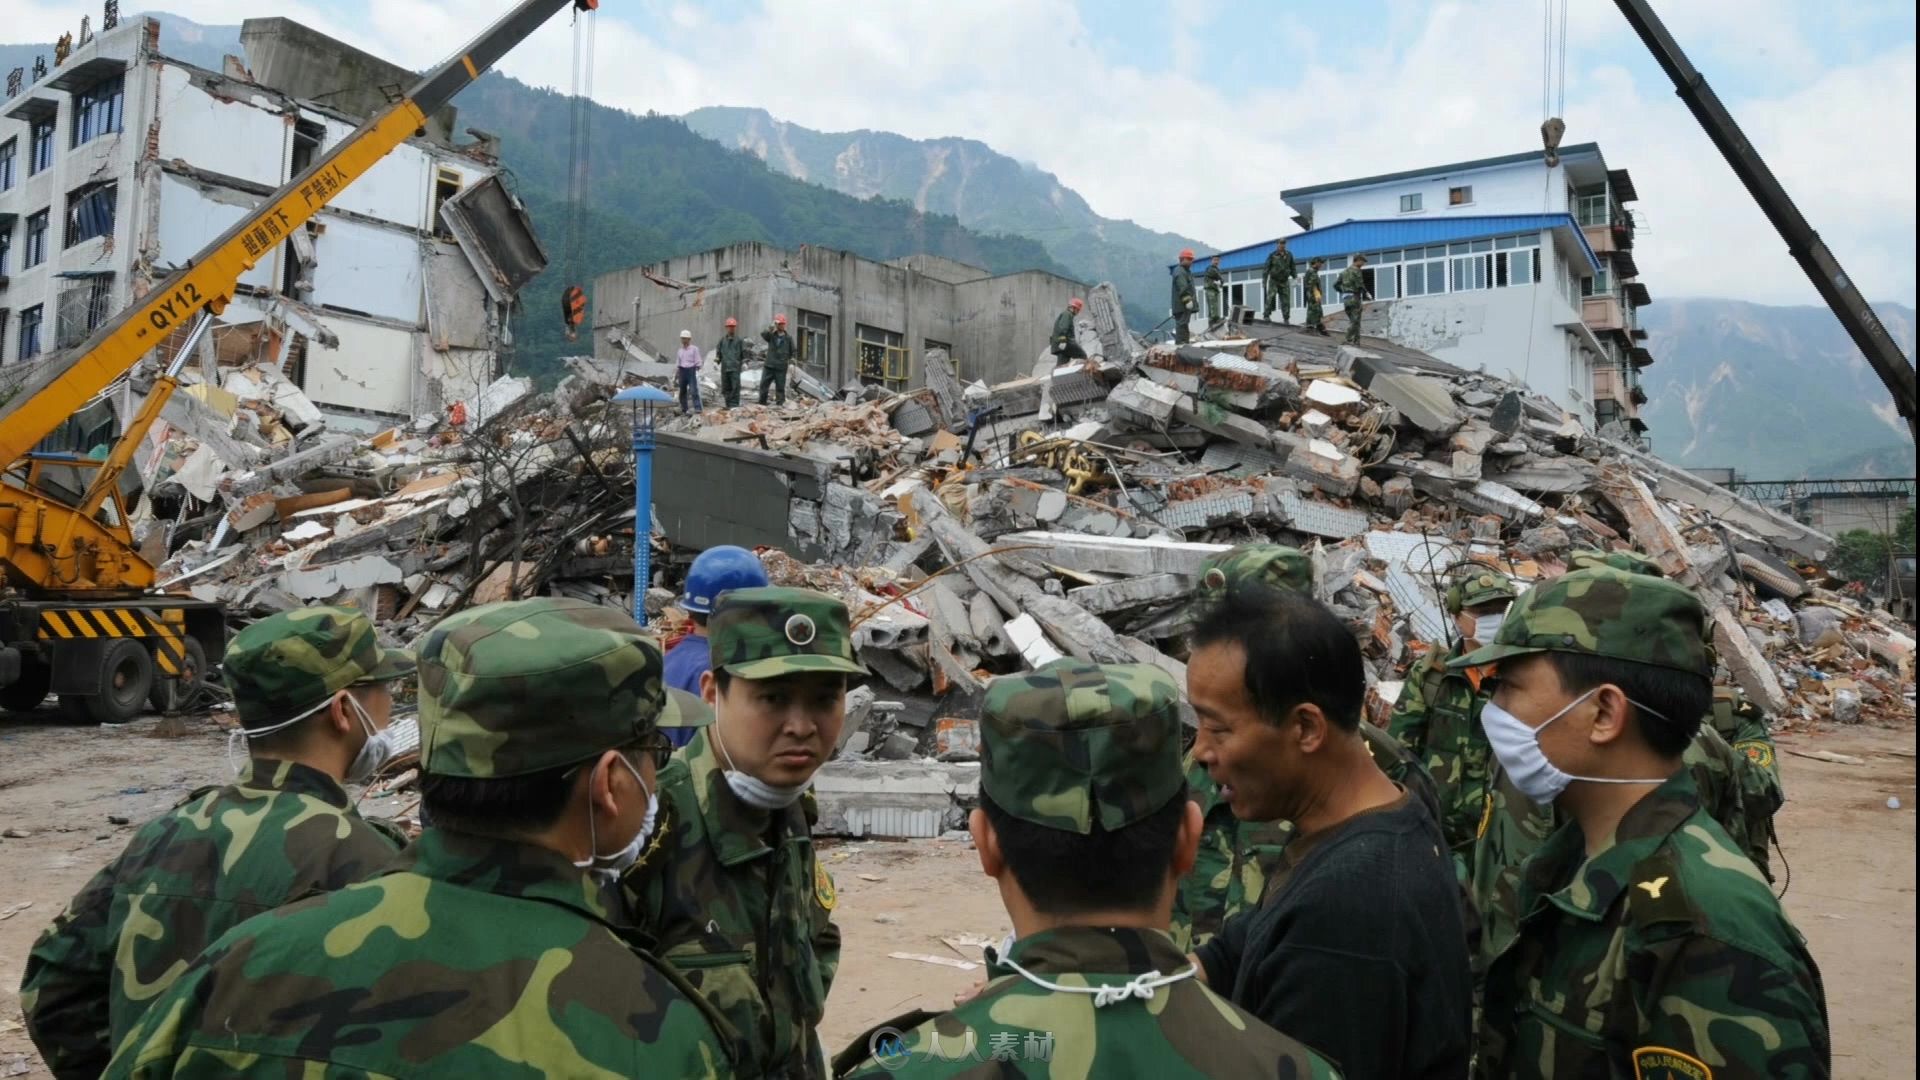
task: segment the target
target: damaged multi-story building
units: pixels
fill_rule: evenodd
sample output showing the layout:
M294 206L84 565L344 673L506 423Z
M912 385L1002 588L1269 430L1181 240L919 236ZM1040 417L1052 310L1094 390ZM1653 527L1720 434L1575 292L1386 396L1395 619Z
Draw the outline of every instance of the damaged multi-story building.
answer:
M1639 371L1652 362L1636 312L1652 301L1633 258L1634 222L1624 206L1638 198L1628 170L1610 168L1596 143L1562 147L1552 163L1540 150L1283 190L1280 195L1303 232L1286 238L1302 274L1293 284L1292 306L1299 312L1308 260L1323 257L1322 281L1328 314L1337 318L1341 299L1333 284L1357 254L1368 259L1364 273L1374 300L1364 314L1365 331L1468 369L1480 368L1529 387L1564 408L1590 430L1605 428L1620 440L1646 447ZM1263 265L1275 245L1272 238L1220 253L1230 303L1256 313L1264 310Z
M711 349L731 316L754 345L775 314L786 314L802 368L835 388L857 380L900 391L925 385L925 353L945 349L962 380L996 382L1029 374L1036 358L1045 352L1054 320L1073 297L1086 295L1087 285L1038 269L1001 274L935 255L917 254L882 263L843 251L811 246L789 251L756 242L745 242L600 275L593 283L593 324L595 356L618 357L626 341L657 352L674 346L681 330L690 330L701 349Z
M241 33L247 60L230 57L219 72L168 57L159 21L143 17L118 23L110 3L107 24L56 52L53 65L9 72L0 118L0 359L8 367L54 359L147 291L388 102L384 89L408 84L414 74L285 19L247 19ZM450 106L287 239L267 238L213 331L222 364L272 363L319 407L345 421L417 416L471 397L497 377L515 294L547 261L526 212L500 184L496 142L482 133L456 143Z

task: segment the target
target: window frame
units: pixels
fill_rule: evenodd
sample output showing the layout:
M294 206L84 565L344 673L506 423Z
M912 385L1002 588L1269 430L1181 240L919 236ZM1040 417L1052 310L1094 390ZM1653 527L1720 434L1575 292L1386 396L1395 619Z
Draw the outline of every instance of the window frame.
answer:
M39 355L43 350L41 331L44 323L44 304L37 304L21 310L17 332L18 338L17 357L18 361L25 361ZM32 335L32 348L29 350L29 331Z
M118 194L118 182L110 180L86 184L68 193L63 234L63 251L103 236L111 237L117 226ZM83 202L93 198L101 192L108 192L106 230L79 235L80 227L78 212Z
M19 143L20 139L16 136L0 144L0 192L11 190L17 181L17 170Z
M50 206L27 217L22 269L31 269L46 262L49 255L47 242L50 231Z
M4 277L8 274L12 248L12 227L10 224L0 230L0 277Z
M794 317L790 332L795 344L795 361L804 369L818 376L825 377L832 358L832 315L801 309L795 309ZM814 350L808 348L809 343L817 338L820 343L819 356L813 357ZM820 325L814 325L814 320Z
M71 136L70 148L76 148L103 135L120 133L124 128L125 72L120 72L71 95L72 105ZM110 88L110 92L103 93L103 88Z
M48 117L34 121L29 126L29 178L51 169L53 162L54 136L57 125L57 117Z
M1399 213L1404 214L1417 213L1423 211L1423 192L1402 193L1399 197Z
M1474 205L1473 187L1472 183L1462 185L1450 185L1448 189L1448 208Z

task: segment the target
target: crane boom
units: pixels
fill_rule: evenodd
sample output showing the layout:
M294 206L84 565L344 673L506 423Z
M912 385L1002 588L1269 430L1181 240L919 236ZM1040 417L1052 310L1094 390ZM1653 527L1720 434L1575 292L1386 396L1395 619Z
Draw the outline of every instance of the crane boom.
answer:
M523 0L453 57L423 77L399 99L374 116L193 257L192 261L106 323L62 361L39 372L0 408L0 463L14 464L77 410L130 369L177 327L184 326L202 309L218 314L228 303L241 276L315 215L320 209L423 126L428 118L563 6L596 7L598 0Z
M1888 389L1912 434L1916 419L1916 380L1913 366L1835 256L1794 203L1703 76L1692 64L1646 0L1616 0L1617 6L1676 87L1676 91L1787 244L1788 249Z

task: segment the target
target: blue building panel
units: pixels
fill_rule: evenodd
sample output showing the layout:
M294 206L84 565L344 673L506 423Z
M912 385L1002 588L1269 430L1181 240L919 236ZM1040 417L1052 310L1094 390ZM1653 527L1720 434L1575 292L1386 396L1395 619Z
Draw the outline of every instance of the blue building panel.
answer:
M1310 259L1478 239L1503 235L1565 229L1576 239L1592 270L1602 265L1570 213L1546 214L1453 216L1381 220L1351 220L1286 237L1289 249L1302 266ZM1276 243L1267 241L1219 253L1223 273L1262 267ZM1195 269L1204 269L1212 256L1203 255L1195 260Z

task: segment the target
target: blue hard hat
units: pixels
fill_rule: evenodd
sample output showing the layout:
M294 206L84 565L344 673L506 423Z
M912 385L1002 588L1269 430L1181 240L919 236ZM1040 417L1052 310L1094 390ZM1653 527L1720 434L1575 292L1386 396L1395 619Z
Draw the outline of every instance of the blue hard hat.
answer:
M685 593L678 604L682 609L692 613L709 614L720 595L731 590L767 586L769 582L761 562L752 552L738 546L722 545L704 550L693 562L686 579Z

